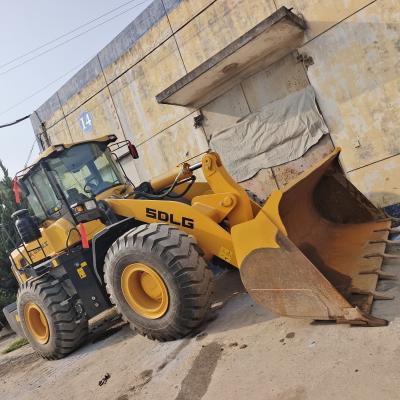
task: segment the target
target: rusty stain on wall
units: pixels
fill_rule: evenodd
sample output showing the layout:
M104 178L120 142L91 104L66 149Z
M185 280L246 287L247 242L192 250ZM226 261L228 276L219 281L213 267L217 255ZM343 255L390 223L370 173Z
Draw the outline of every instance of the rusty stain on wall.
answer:
M334 147L330 138L328 135L326 135L302 157L299 159L272 168L275 178L279 188L281 188L290 182L294 178L304 171L311 167L320 160L333 151Z

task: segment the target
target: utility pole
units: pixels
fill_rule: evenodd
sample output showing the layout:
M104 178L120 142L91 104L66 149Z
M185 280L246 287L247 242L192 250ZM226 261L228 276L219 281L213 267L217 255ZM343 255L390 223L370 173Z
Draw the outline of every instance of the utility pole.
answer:
M41 131L38 133L35 132L36 139L41 152L42 151L43 151L51 145L48 135L45 122L41 120L40 116L38 115L37 111L34 111L35 114L37 118L40 123Z

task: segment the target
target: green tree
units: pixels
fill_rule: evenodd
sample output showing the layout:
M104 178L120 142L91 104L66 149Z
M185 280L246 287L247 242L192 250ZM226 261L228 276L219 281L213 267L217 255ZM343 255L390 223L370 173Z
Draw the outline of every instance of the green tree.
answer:
M13 243L19 243L20 240L14 227L14 224L11 215L20 208L15 201L15 195L13 189L13 180L9 175L8 171L0 159L0 173L2 176L0 183L0 264L0 319L3 323L5 320L4 316L1 311L4 306L14 301L16 296L18 285L12 273L9 259L9 255L14 246Z

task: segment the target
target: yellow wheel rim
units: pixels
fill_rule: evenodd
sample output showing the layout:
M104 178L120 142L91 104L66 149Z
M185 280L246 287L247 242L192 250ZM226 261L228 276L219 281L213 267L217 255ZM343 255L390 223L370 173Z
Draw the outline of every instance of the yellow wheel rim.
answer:
M49 333L49 327L47 319L42 309L36 304L30 302L25 305L24 310L24 314L26 325L28 329L35 341L41 344L45 344L48 342L50 334Z
M125 267L121 276L121 285L123 294L127 302L133 310L141 316L150 319L156 319L162 317L167 311L169 303L169 298L167 288L164 282L158 273L150 267L141 263L134 263Z

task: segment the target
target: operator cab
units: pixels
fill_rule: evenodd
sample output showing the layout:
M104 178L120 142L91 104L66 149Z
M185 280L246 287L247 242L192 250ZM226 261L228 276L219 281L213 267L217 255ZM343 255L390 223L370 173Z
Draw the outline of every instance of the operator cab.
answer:
M110 136L108 140L83 142L71 145L56 145L49 154L44 154L39 161L27 170L21 177L18 186L26 197L36 220L39 225L46 221L56 220L74 210L76 206L86 204L90 207L96 207L94 200L98 200L104 192L114 189L120 193L128 189L131 185L122 168L116 160L108 147L109 143L115 140L115 136Z
M114 196L128 196L133 193L134 187L127 177L122 167L114 155L113 151L127 145L132 157L137 158L137 152L134 146L127 141L117 142L115 134L89 141L70 144L52 146L45 150L34 164L17 174L14 184L17 203L21 192L27 201L29 210L23 209L13 215L15 226L22 241L21 245L17 246L13 256L20 268L27 264L34 265L48 259L81 242L85 249L94 235L105 227L119 221L119 217L114 213L103 199ZM87 224L88 232L83 225Z

